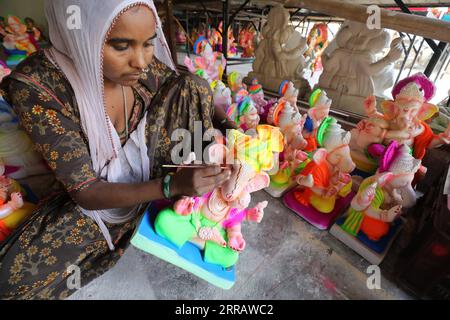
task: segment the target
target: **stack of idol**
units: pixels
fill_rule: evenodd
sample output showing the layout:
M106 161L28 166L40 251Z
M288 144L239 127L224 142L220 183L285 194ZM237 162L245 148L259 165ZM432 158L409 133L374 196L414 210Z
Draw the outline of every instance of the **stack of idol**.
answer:
M231 72L228 76L228 86L222 81L222 77L226 64L226 60L221 57L218 53L213 51L212 47L208 43L204 43L201 50L201 56L194 59L194 61L187 57L185 59L185 64L190 72L199 76L208 81L211 87L213 94L213 99L215 106L224 110L230 120L236 123L237 127L248 135L255 136L257 127L261 118L266 119L269 107L273 104L275 100L266 101L264 98L264 92L256 77L248 87L244 84L242 75L237 72Z
M235 72L228 75L228 87L215 75L221 73L206 71L211 64L204 63L205 68L189 69L195 73L202 75L209 80L214 94L214 103L224 109L231 120L235 121L240 130L252 136L257 136L255 129L260 122L278 127L284 136L284 150L276 157L273 169L269 171L270 185L264 190L275 197L283 197L284 204L298 215L319 229L326 230L331 228L330 232L373 264L380 264L405 221L401 214L407 209L415 205L417 197L415 185L427 172L420 162L428 149L450 143L450 128L439 134L434 134L426 122L440 110L434 105L429 103L435 92L434 84L423 74L417 74L402 80L395 85L392 91L392 99L381 102L381 112L377 111L376 99L370 95L363 104L368 118L359 122L351 132L344 130L335 118L328 116L332 102L325 90L317 89L310 95L308 112L302 115L297 108L298 91L290 81L281 83L278 100L266 100L261 86L255 78L248 87L243 83L242 76ZM202 58L211 61L211 52L205 49Z
M392 89L392 100L386 100L381 103L381 112L377 111L375 97L369 96L365 101L364 106L368 118L359 122L356 128L352 130L350 145L352 157L357 167L353 178L357 192L347 213L336 221L330 232L373 264L380 264L404 222L402 215L405 210L414 206L418 197L415 186L424 176L427 170L421 163L427 149L450 143L450 126L441 134L434 134L426 122L438 112L438 108L429 102L435 93L435 85L424 75L419 73L401 80Z
M306 114L301 115L297 107L297 96L298 92L290 82L281 84L280 93L281 98L270 108L267 118L268 123L279 127L285 138L285 147L279 158L279 165L270 173L271 183L265 190L274 197L283 197L284 204L298 215L316 227L323 230L328 229L337 217L346 210L353 196L352 187L352 181L350 175L355 166L351 158L349 145L350 139L350 133L345 131L338 123L336 119L328 116L331 102L324 90L316 89L311 95L309 101L310 107Z

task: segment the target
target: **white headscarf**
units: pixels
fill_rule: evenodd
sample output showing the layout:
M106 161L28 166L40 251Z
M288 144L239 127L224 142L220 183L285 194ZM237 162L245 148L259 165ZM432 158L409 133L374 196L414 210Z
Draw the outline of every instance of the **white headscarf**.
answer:
M154 56L173 70L175 69L154 3L150 0L45 0L45 10L49 26L50 39L53 46L47 53L48 57L62 70L73 88L80 113L82 128L88 139L91 158L94 171L102 178L110 182L140 182L149 180L150 172L150 167L145 140L145 117L131 135L125 146L121 146L120 139L112 123L108 117L105 108L103 77L103 47L109 30L120 15L131 7L138 5L145 5L153 11L155 17L157 38L155 42ZM138 207L134 208L102 210L87 210L80 208L82 212L96 221L105 236L111 250L114 249L109 233L104 223L123 223L133 217ZM71 27L71 22L76 22L78 17L81 23L78 28Z

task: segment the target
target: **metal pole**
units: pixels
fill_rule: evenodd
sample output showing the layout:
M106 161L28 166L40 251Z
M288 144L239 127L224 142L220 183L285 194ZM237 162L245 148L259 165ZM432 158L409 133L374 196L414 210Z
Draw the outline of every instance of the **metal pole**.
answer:
M409 10L408 6L405 5L402 0L394 0L402 11L409 14L411 14L413 13ZM437 49L436 43L433 40L425 38L425 40L428 44L433 50L435 53Z
M189 25L189 14L187 10L186 9L186 47L187 55L190 56L190 48L189 41L187 39L190 38Z
M229 5L229 1L227 0L222 0L223 8L223 20L222 41L222 51L223 57L226 61L228 58L228 30L228 21ZM227 67L225 67L224 73L225 77L227 73Z
M424 74L428 77L430 77L443 52L444 51L447 44L448 43L442 42L441 41L437 47L437 50L435 51L426 68L424 72Z

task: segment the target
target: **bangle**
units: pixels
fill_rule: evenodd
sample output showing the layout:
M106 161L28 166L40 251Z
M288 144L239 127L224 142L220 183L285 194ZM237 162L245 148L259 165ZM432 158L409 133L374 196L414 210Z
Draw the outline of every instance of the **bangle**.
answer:
M171 198L170 189L170 184L172 180L173 173L169 173L165 175L162 182L162 188L163 194L166 199L170 199Z

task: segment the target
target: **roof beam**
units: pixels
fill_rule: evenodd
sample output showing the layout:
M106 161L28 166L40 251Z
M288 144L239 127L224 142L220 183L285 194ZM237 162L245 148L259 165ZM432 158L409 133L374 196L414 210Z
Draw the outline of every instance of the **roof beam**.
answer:
M380 8L381 21L381 27L396 30L402 32L409 33L428 38L450 43L450 22L436 19L428 18L421 16L392 11ZM366 23L369 16L367 12L367 6L332 0L273 0L279 3L283 4L287 7L299 8L303 8L346 19L363 23Z

